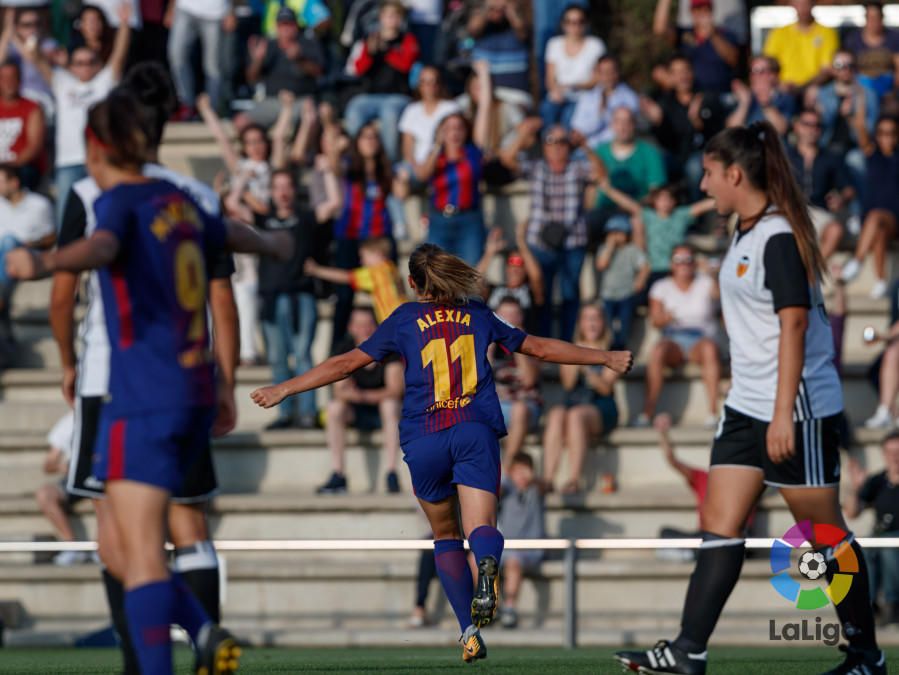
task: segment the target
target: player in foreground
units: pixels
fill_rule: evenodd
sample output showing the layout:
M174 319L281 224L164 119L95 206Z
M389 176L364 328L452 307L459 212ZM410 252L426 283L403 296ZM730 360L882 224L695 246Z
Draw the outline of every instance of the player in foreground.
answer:
M509 352L519 352L549 362L605 366L624 374L633 366L631 352L607 352L528 335L497 317L477 296L482 284L479 273L461 260L432 244L423 244L412 253L409 264L409 282L419 301L401 305L380 325L372 337L351 352L333 357L297 378L256 390L250 395L256 404L269 409L288 396L343 380L356 370L397 353L405 360L405 394L399 435L415 492L432 528L438 574L462 629L463 661L486 658L486 647L478 629L492 622L498 605L498 573L504 541L495 524L500 477L500 439L506 432L486 352L494 341ZM475 589L463 544L465 534L477 563L478 577Z
M164 551L168 502L206 442L217 411L216 383L206 315L207 263L226 245L234 250L272 254L283 242L262 238L246 227L231 228L204 214L186 194L168 182L145 177L141 172L151 144L143 128L139 106L128 89L121 88L90 110L86 135L88 169L103 193L96 201L96 229L90 237L41 256L21 248L9 254L6 267L11 276L24 280L45 277L61 269L75 272L98 268L111 353L108 402L103 405L93 474L106 484L106 507L116 530L118 569L109 570L124 581L126 611L131 639L143 674L173 673L169 625L178 623L187 631L197 648L197 672L206 675L235 672L240 652L230 634L215 625L178 575L169 572Z
M846 526L839 503L839 417L843 407L841 386L833 361L833 342L819 282L825 269L805 203L775 129L766 121L743 128L728 129L715 136L704 149L702 189L712 197L720 214L737 213L740 221L720 271L721 305L730 340L732 385L712 448L707 494L702 510L703 541L687 591L679 636L673 641L662 640L651 650L618 652L616 658L628 669L643 673L705 674L708 642L722 610L739 577L744 557L743 526L766 486L778 487L796 521L832 527L830 541L816 541L812 528L803 528L811 544L824 554L828 566L827 579L831 580L838 564L856 558L858 566L845 596L835 607L848 642L845 661L826 675L879 675L887 672L884 655L877 646L867 571L862 550Z

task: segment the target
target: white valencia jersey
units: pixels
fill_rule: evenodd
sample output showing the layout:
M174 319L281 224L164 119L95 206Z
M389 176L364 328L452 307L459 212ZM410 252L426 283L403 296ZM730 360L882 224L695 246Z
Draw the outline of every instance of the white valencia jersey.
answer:
M79 339L81 343L81 355L78 368L78 395L84 397L105 396L108 392L110 350L98 274L93 271L89 273L88 290L88 308L79 328ZM157 164L146 164L143 172L145 176L168 181L189 194L205 212L219 216L220 208L217 194L207 185L193 178L179 174ZM96 226L94 203L101 193L93 178L87 177L75 183L72 188L83 206L84 214L84 237L90 237Z
M834 347L832 333L819 284L810 285L789 222L780 215L769 213L748 231L736 233L720 269L721 306L730 343L732 385L725 403L732 409L759 420L770 421L773 416L778 379L778 354L781 329L777 311L786 306L804 306L809 308L804 354L804 361L798 395L794 405L794 420L798 421L835 415L843 410L841 385L834 363Z

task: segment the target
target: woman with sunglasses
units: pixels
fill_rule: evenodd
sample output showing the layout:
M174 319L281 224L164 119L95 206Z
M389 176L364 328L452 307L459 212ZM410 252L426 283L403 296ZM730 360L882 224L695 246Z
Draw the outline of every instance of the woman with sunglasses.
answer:
M828 589L848 643L845 660L825 675L882 675L887 672L884 653L878 650L864 554L844 520L839 501L839 418L843 408L841 384L833 363L834 347L820 284L825 268L805 202L773 125L763 122L718 133L704 150L702 189L714 199L719 214L738 216L738 224L719 274L723 312L730 340L732 385L713 445L706 498L702 508L702 543L687 591L679 636L673 641L663 640L647 651L623 651L616 654L618 661L634 672L703 675L707 669L707 645L722 610L739 577L745 553L743 534L747 519L767 486L778 488L795 519L802 537L827 560ZM853 572L849 584L840 584L832 575L837 571Z
M541 116L547 125L560 124L568 129L578 99L582 93L589 91L597 84L595 65L606 52L606 47L601 39L588 34L589 22L586 9L579 5L570 5L563 12L561 22L562 34L550 39L546 45L545 56L546 70L545 79L546 97L540 107Z

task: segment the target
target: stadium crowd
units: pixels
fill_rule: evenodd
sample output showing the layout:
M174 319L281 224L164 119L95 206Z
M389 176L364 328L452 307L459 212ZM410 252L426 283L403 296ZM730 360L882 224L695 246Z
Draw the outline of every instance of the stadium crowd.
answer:
M397 257L421 237L456 254L485 273L487 303L509 324L594 347L635 349L634 318L645 315L660 337L647 351L645 404L632 420L620 420L612 371L574 366L559 369L563 400L544 406L541 370L527 356L495 353L493 366L509 433L503 463L512 470L508 490L535 505L548 489L572 495L585 489L584 461L594 441L624 422L648 428L656 417L666 371L690 362L698 365L708 402L707 428L716 426L723 364L716 273L727 230L699 189L704 143L721 129L767 119L782 135L827 258L841 248L853 253L832 275L837 287L854 281L869 256L874 264L873 298L891 298L891 335L899 335L899 287L888 276L888 251L899 230L899 32L885 27L881 2L867 1L863 27L838 31L815 22L810 0L792 0L797 21L768 32L761 53L751 53L745 3L735 0L657 0L651 32L671 48L646 83L627 82L617 57L593 31L603 22L582 2L503 0L95 0L4 10L0 43L0 257L15 246L51 247L65 215L69 189L86 174L83 135L88 108L109 93L131 63L152 59L169 64L181 104L174 119L203 122L220 147L225 167L215 184L228 218L268 230L287 229L296 234L296 255L287 263L237 256L234 284L240 318L242 364L268 364L279 381L311 368L320 299L333 298L331 352L346 351L361 343L407 296ZM324 411L311 393L283 403L270 429L326 427L334 468L319 492L338 493L349 489L344 470L345 428L384 429L386 490L399 493L397 422L403 386L398 363L367 367L336 387ZM887 344L878 369L879 406L864 423L869 428L892 429L899 415L899 340ZM518 180L529 195L528 218L506 227L485 220L482 194L507 189ZM0 340L7 353L13 340L9 310L14 288L0 267ZM542 431L544 452L538 476L523 448L527 433ZM595 275L595 297L582 296L584 265ZM521 513L522 531L543 532L532 513ZM424 203L422 222L410 222L407 203ZM874 503L878 486L865 484L863 501ZM607 473L600 482L603 491L615 491L614 477ZM565 450L568 474L555 483ZM534 561L510 559L522 571Z

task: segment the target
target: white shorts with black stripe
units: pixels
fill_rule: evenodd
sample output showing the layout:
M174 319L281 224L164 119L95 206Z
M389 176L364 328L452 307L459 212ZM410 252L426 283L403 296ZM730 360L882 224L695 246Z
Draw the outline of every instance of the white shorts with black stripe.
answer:
M831 487L839 485L840 465L840 414L822 418L812 418L795 422L795 453L791 458L777 465L768 456L766 438L769 422L756 419L726 406L713 444L711 466L745 466L762 470L765 484L776 487Z

